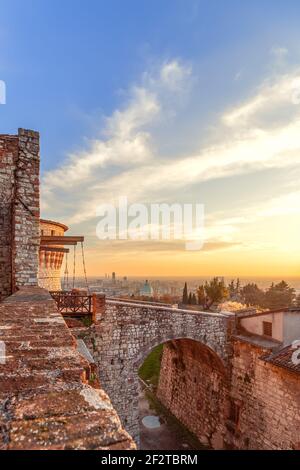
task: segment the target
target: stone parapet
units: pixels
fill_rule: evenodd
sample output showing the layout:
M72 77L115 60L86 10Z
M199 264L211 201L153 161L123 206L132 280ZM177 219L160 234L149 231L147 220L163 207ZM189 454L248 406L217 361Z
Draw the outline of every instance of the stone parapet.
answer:
M90 375L91 367L88 361L77 352L75 339L71 334L48 292L38 287L27 287L20 290L0 304L0 339L3 353L5 345L5 354L0 363L0 449L6 450L15 449L134 449L134 442L123 428L109 398L101 388L96 388L98 381Z

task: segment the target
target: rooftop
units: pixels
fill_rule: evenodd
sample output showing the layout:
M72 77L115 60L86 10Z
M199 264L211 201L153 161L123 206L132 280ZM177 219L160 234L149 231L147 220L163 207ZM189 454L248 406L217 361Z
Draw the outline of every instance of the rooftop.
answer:
M267 338L263 336L252 334L240 334L238 335L234 335L234 338L241 341L252 344L253 345L264 349L268 349L272 350L277 349L283 344L271 338Z
M65 231L69 230L69 227L64 224L60 222L44 219L40 219L40 223L43 224L49 224L54 225L60 227Z
M250 314L247 310L245 311L236 312L236 316L239 318L248 318L262 316L271 314L284 313L293 313L300 314L300 307L284 307L284 308L273 310L268 310L257 312L250 312Z
M275 352L274 352L269 356L265 356L262 358L264 361L283 368L288 370L292 372L300 374L300 344L298 347L290 345L280 350Z

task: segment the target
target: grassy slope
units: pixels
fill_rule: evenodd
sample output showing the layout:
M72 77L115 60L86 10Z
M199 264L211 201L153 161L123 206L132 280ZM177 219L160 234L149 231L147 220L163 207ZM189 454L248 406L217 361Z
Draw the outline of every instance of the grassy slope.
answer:
M149 382L157 388L159 378L161 362L163 347L163 345L160 345L154 349L148 356L139 370L139 376L145 381Z

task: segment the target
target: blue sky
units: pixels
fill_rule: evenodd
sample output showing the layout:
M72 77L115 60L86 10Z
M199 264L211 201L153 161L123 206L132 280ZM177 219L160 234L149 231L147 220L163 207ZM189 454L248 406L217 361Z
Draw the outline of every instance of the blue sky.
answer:
M159 0L143 1L127 0L88 0L84 2L80 0L1 0L0 35L0 68L3 80L7 83L8 102L6 108L0 109L1 128L12 133L20 125L39 129L43 135L43 168L51 168L60 161L64 153L81 145L82 139L97 132L93 118L111 114L122 98L120 90L125 89L140 76L150 63L177 57L198 64L204 86L209 88L200 105L211 111L219 106L223 100L222 93L228 98L242 90L232 90L232 75L249 66L247 81L253 80L253 64L257 73L262 73L269 49L275 45L287 42L296 34L299 25L300 5L297 1L235 1ZM209 90L217 97L213 100Z
M211 249L202 263L207 267L211 263L214 267L222 249L223 262L219 269L226 268L234 250L243 250L245 263L253 258L254 253L270 253L277 249L280 256L275 264L279 268L286 253L280 237L270 244L270 233L287 222L282 213L274 215L274 199L280 197L279 206L286 197L296 206L299 202L296 187L299 166L297 158L291 158L290 152L298 152L296 143L291 151L289 144L284 146L279 157L270 147L270 142L282 143L293 124L297 127L299 106L290 103L286 96L278 100L278 94L284 94L298 79L300 60L300 1L180 0L86 0L0 0L0 79L7 83L7 104L0 107L1 133L15 133L19 126L41 131L43 215L69 222L75 231L82 231L90 237L91 257L95 258L100 249L94 236L95 206L105 199L110 200L129 187L131 200L152 201L199 201L206 203L208 243L214 243L218 250ZM125 264L140 249L133 244L129 249L118 248L114 250ZM173 250L159 248L159 256L168 264ZM267 210L272 214L267 223L253 216ZM148 176L159 168L166 182ZM132 266L132 272L143 274L140 266ZM295 274L295 258L287 271ZM185 262L178 253L178 269ZM63 178L68 178L67 188L60 185ZM137 180L145 186L142 190L134 185ZM295 212L289 221L295 229ZM251 152L247 154L249 147L256 154L253 163ZM106 248L107 258L112 260L112 252ZM187 169L188 164L194 177L189 177ZM156 268L149 264L149 270L154 273ZM261 233L257 233L257 225L262 226ZM227 158L227 152L237 160ZM246 124L239 128L243 118ZM262 200L268 207L261 207Z

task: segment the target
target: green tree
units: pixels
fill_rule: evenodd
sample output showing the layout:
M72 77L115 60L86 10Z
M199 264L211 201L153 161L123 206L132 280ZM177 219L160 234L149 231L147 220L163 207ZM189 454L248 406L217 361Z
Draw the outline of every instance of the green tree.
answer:
M240 300L240 289L241 291L240 281L238 277L237 280L233 280L229 283L228 288L229 298L236 301Z
M197 305L197 300L196 295L197 294L193 293L192 298L192 305Z
M209 282L206 281L204 288L206 296L206 309L210 309L211 306L215 303L220 303L226 299L228 298L229 294L228 290L225 285L223 280L218 279L220 278L215 277Z
M249 306L263 307L265 303L265 295L264 291L259 288L256 283L247 283L241 290L241 296L243 303L244 303Z
M234 298L236 290L235 285L235 283L233 279L229 284L228 286L229 298L232 299Z
M270 287L265 294L265 301L264 306L271 310L275 310L277 309L289 307L293 304L295 297L295 289L289 286L285 281L282 281L274 286L273 282Z
M190 291L188 298L188 304L191 305L192 305L192 294Z
M182 303L184 304L188 304L188 290L186 281L184 287L183 292Z
M198 303L204 310L206 307L206 295L204 285L200 285L197 290L197 295Z

